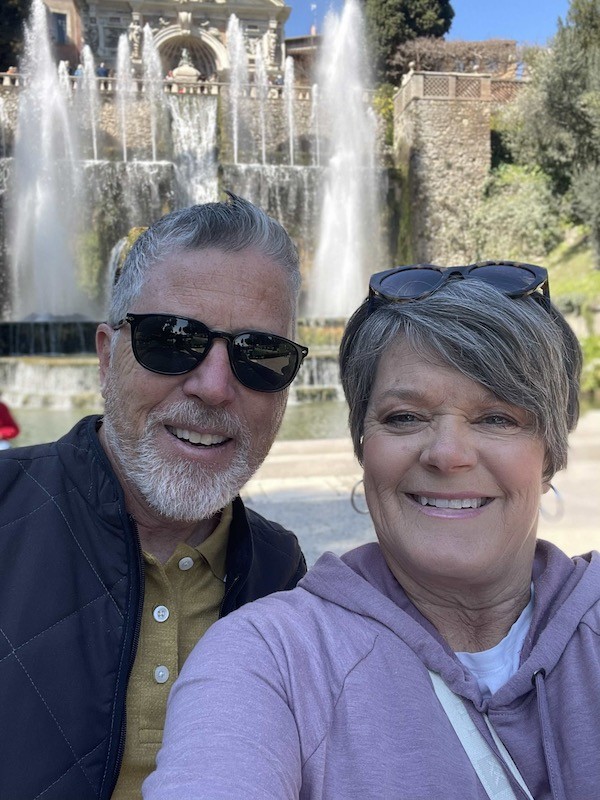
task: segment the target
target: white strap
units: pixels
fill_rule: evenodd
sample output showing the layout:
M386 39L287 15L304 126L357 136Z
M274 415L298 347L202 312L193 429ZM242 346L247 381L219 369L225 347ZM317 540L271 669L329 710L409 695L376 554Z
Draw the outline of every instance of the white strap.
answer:
M434 690L482 784L489 797L495 800L517 800L509 781L497 757L471 719L461 698L452 692L437 673L429 671ZM534 800L510 755L493 729L486 715L483 715L494 741L498 748L507 767L529 800Z

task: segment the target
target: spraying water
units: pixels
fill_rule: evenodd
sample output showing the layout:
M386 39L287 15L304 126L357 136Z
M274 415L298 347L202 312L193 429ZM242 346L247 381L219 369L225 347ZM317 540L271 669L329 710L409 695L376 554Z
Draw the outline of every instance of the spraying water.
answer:
M325 168L318 241L309 295L309 314L316 317L346 317L365 297L367 277L377 259L377 174L375 162L376 134L373 114L369 110L365 95L369 71L364 42L364 22L357 0L346 0L341 16L329 13L325 21L322 50L318 73L321 139L321 162Z
M5 157L7 153L6 142L6 132L8 128L8 117L6 111L4 100L0 97L0 157Z
M259 105L259 115L261 142L261 162L264 166L267 162L266 155L266 110L268 94L268 76L263 54L262 40L257 40L255 47L255 71L254 80L256 88L256 94Z
M288 56L285 61L284 76L284 88L283 93L286 116L287 130L289 142L289 162L292 167L294 164L294 140L295 136L294 115L294 104L295 98L294 85L295 81L294 68L294 61L292 57Z
M216 155L217 123L217 97L176 96L169 99L172 121L173 152L180 206L215 201L218 196L218 167Z
M150 26L146 24L143 30L143 73L145 92L145 98L149 106L151 133L152 161L157 161L157 142L160 123L163 121L166 107L161 62L154 40Z
M94 161L98 161L98 121L100 105L99 92L93 53L87 44L83 49L83 75L78 84L76 99L77 116L85 134L89 146L91 145L91 155Z
M312 162L313 166L320 166L320 137L319 114L319 93L317 84L313 84L311 92L311 127L313 134Z
M248 84L248 62L243 33L238 19L233 13L229 19L226 36L228 54L230 62L230 84L229 88L231 109L232 126L233 160L235 164L239 164L239 155L240 135L243 119L243 102L244 94Z
M80 228L81 189L77 169L78 150L74 132L70 126L68 108L51 55L47 31L46 8L42 0L33 0L30 17L25 29L25 47L21 67L23 78L19 104L10 211L12 296L12 317L16 320L44 316L91 315L93 311L90 301L78 287L76 264L72 245Z
M122 160L127 163L128 157L128 149L127 126L128 111L133 99L135 92L135 83L132 76L132 69L129 44L128 38L126 34L121 34L119 38L117 54L117 103L119 127L122 146Z

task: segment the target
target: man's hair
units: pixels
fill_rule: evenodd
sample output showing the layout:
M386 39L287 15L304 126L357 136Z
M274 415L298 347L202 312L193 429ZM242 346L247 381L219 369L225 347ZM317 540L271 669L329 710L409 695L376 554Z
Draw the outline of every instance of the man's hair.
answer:
M427 298L406 302L391 302L375 299L365 301L348 322L340 347L340 369L342 385L349 407L349 423L356 456L362 461L362 444L365 415L381 357L394 342L403 341L425 358L435 357L485 387L501 400L524 409L531 414L533 430L545 443L546 453L544 478L549 479L567 464L568 433L576 426L579 413L578 395L582 356L577 338L559 311L540 295L515 299L508 298L495 288L475 280L452 280Z
M156 264L174 253L214 248L226 252L237 252L250 248L255 249L281 266L287 277L293 299L297 300L301 282L298 253L294 244L283 227L259 208L248 201L227 191L228 201L196 205L170 213L157 221L136 240L125 260L120 274L113 288L108 311L108 324L115 325L126 316L136 298L140 295L152 269Z

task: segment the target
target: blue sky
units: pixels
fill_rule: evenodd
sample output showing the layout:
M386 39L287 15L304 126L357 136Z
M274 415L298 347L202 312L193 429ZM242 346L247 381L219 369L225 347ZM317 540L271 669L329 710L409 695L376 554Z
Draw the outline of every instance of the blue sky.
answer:
M569 5L569 0L451 0L455 15L448 38L453 39L476 40L492 38L514 39L521 43L536 44L544 44L555 32L558 17L565 18ZM286 36L299 36L309 34L311 24L316 21L318 32L321 32L323 18L329 7L338 10L342 7L343 0L286 0L286 4L293 9L286 26ZM312 11L311 7L316 5L316 11Z

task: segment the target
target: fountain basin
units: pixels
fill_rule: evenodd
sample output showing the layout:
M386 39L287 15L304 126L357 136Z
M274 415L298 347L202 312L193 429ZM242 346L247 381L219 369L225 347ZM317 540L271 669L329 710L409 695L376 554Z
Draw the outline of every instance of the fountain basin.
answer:
M11 407L64 409L83 408L101 411L103 406L98 379L98 359L91 355L78 356L34 356L18 357L14 356L0 357L0 385L2 389L2 398Z
M95 334L98 323L91 321L66 320L54 319L12 322L0 322L0 356L50 355L91 353L95 353Z

